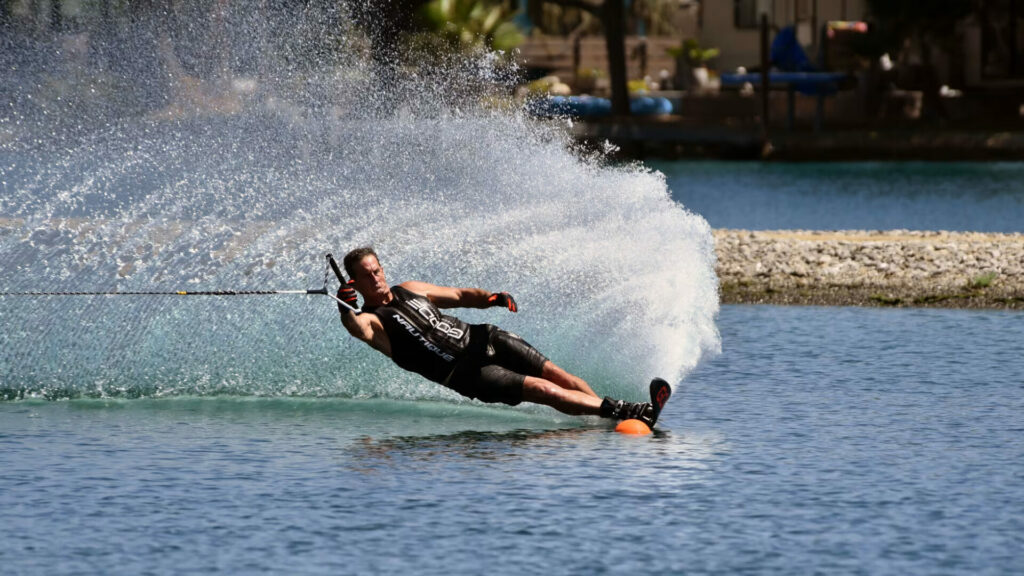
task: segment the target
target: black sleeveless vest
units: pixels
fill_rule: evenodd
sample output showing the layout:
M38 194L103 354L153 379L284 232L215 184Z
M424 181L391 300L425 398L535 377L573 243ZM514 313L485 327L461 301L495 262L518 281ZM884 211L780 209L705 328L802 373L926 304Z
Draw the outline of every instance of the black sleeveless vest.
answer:
M392 360L401 368L417 373L434 382L443 383L466 354L470 338L470 325L454 317L442 314L437 307L426 298L396 285L390 289L394 298L387 305L376 307L364 306L363 311L372 313L378 316L390 341Z

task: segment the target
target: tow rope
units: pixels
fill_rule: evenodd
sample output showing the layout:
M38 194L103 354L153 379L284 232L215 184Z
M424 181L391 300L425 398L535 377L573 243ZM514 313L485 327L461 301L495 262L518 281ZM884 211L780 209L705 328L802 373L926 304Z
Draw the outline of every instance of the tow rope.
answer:
M157 291L53 291L8 291L0 292L0 296L251 296L274 295L326 295L354 312L361 312L329 292L328 288L329 272L333 270L340 283L344 285L346 281L332 254L326 254L327 266L325 267L323 287L318 289L274 290L220 290L198 291L179 290Z

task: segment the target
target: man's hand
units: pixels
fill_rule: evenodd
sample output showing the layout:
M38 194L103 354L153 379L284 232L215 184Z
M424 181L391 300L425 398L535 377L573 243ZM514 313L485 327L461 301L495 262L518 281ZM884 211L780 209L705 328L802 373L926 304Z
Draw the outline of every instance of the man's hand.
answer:
M513 297L508 292L502 292L500 293L493 293L488 298L488 303L492 306L501 306L505 307L510 311L514 313L518 311L518 307Z
M342 285L338 290L337 295L338 299L341 300L353 308L357 308L358 301L356 292L352 286L354 281L350 280L347 284ZM338 305L339 312L343 313L350 310L346 308L339 302Z

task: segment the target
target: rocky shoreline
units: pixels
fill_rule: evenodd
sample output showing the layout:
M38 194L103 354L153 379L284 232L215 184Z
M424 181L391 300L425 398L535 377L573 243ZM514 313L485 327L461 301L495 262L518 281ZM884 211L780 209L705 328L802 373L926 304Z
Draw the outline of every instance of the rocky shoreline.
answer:
M923 307L1024 309L1024 234L894 230L890 231L806 231L802 230L758 231L718 229L714 231L722 303Z

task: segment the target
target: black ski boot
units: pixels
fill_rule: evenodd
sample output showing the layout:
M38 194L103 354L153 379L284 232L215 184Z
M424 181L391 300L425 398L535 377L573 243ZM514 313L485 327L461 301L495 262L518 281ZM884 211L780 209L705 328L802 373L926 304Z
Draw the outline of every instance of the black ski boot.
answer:
M613 418L618 420L635 419L640 420L652 428L657 421L661 411L672 394L671 386L664 380L660 378L655 378L651 382L649 387L651 402L639 403L628 402L605 397L600 408L600 416L607 418Z
M637 419L642 421L649 426L653 426L656 418L654 408L651 403L636 403L619 400L615 400L609 397L605 397L600 408L600 416L607 418L613 418L617 420Z

